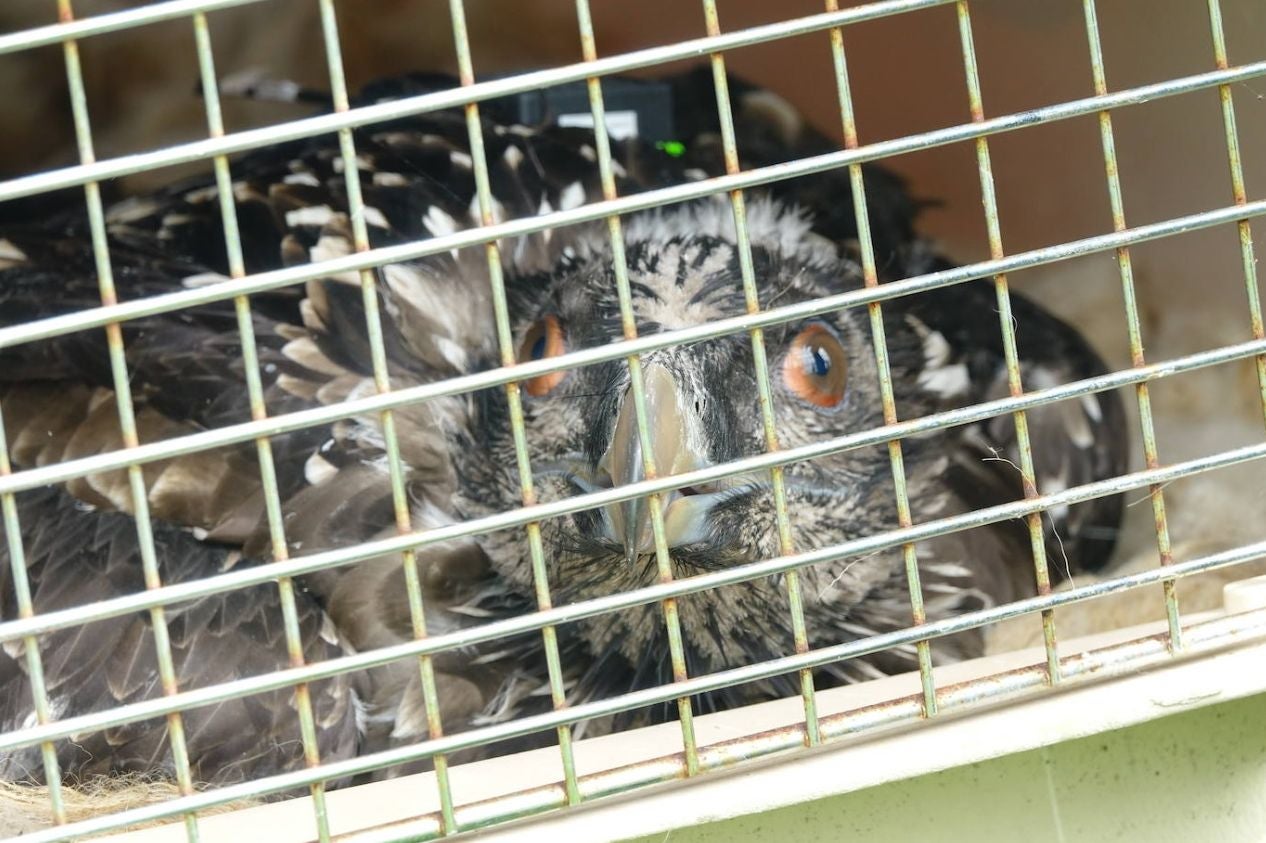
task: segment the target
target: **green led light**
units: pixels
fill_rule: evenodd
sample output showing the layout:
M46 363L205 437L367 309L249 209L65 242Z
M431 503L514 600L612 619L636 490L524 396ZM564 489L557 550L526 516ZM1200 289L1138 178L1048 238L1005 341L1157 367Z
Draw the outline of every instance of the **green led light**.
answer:
M678 141L660 141L655 144L656 148L661 150L673 158L684 156L686 150L685 143Z

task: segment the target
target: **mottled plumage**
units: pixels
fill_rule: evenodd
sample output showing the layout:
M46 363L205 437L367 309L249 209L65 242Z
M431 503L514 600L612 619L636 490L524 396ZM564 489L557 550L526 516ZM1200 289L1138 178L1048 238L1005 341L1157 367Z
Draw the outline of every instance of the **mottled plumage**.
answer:
M505 391L499 388L404 407L394 412L414 530L512 509L522 503ZM266 564L272 552L254 443L153 463L143 471L164 582L185 581L241 565ZM226 302L124 323L123 333L142 442L250 419L234 306ZM499 364L484 249L473 247L375 271L390 386L407 388ZM376 392L359 276L347 273L251 298L265 400L272 415ZM397 530L380 420L376 415L272 437L289 554L302 555L393 534ZM143 588L127 475L118 471L20 495L20 519L37 611L77 604ZM103 334L94 330L0 351L0 397L11 456L18 470L121 447ZM885 330L898 414L905 420L1007 394L993 285L976 282L884 303ZM764 452L750 337L742 334L644 355L656 468L670 474ZM356 146L372 246L406 242L469 228L479 220L464 117L447 111L358 130ZM746 312L729 202L714 198L625 218L623 234L638 333L672 330ZM523 402L537 498L547 501L639 479L643 467L622 359L526 383ZM602 345L623 336L606 225L593 224L502 242L512 329L521 360ZM883 424L870 324L865 309L850 309L765 330L779 441L786 448ZM232 166L248 272L349 254L353 249L338 143L321 137L251 154ZM862 286L847 174L833 173L748 194L748 220L761 305L784 306ZM125 201L108 212L115 280L124 299L218 282L228 272L214 187L202 181ZM517 528L425 549L418 562L432 635L532 610L537 604L526 535ZM414 635L399 557L388 557L300 578L296 592L307 661L398 643ZM904 441L905 468L915 523L1021 497L1010 420L1003 418ZM780 554L768 476L743 476L665 495L663 516L676 577ZM601 195L592 135L584 129L508 126L486 119L483 125L498 220L575 206ZM787 466L788 511L799 551L875 534L898 525L888 453L881 445ZM276 589L260 587L167 610L182 689L287 665ZM557 605L656 582L645 502L556 518L541 524L549 584ZM147 614L47 636L40 646L59 717L160 694ZM321 758L340 758L426 737L417 663L409 660L313 686ZM11 324L97 304L95 271L82 220L0 233L0 321ZM793 652L786 592L782 580L760 581L684 597L679 602L689 672L705 673ZM1030 593L1033 573L1027 532L1012 522L922 542L917 549L929 618L942 617ZM539 633L435 657L445 729L453 731L550 707ZM656 604L559 628L568 699L579 702L671 679L662 613ZM801 577L811 647L907 626L911 613L900 549L806 568ZM197 777L219 783L302 765L291 696L279 692L188 716ZM1122 472L1126 440L1118 400L1109 393L1030 412L1039 488L1067 487ZM622 193L722 172L716 125L686 105L710 94L698 72L674 80L687 153L678 159L639 141L615 144ZM1030 388L1091 376L1103 366L1075 331L1017 295L1012 298L1023 373ZM868 197L881 280L908 277L947 266L912 230L913 203L895 176L868 168ZM739 143L748 167L830 148L773 94L736 85ZM172 768L160 723L145 722L58 747L64 769L73 774ZM1121 502L1112 498L1049 514L1047 539L1054 571L1098 566L1112 547ZM20 645L10 641L0 659L0 728L33 722ZM823 667L823 685L910 668L911 649ZM785 677L714 693L695 702L706 711L792 692ZM39 777L38 749L0 756L0 774ZM664 706L585 725L591 733L673 716ZM935 642L939 659L978 654L978 634ZM422 91L435 80L419 76L375 88L367 97ZM4 618L15 615L7 554L0 572ZM253 718L251 750L237 748L244 716Z

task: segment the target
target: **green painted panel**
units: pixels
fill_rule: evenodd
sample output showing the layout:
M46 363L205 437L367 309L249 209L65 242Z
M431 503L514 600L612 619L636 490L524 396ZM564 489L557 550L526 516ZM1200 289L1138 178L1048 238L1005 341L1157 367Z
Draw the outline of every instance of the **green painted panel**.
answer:
M1189 843L1196 841L1259 843L1266 839L1266 694L1168 716L1124 729L756 815L742 816L639 839L636 843L717 843L747 840L784 843L830 841L948 841L1050 843L1069 841L1146 841L1150 843Z

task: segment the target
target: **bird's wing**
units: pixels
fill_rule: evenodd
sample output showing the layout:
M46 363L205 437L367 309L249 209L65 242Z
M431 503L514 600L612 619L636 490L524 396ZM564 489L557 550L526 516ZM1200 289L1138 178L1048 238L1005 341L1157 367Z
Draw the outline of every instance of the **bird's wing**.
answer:
M141 443L247 422L251 417L235 304L220 302L123 322L123 346ZM370 395L376 391L363 293L356 273L341 273L251 297L251 321L266 409L271 416ZM116 450L123 446L105 332L95 329L0 350L0 406L11 456L18 470ZM255 442L149 463L143 469L162 582L183 582L272 556ZM269 438L291 556L354 544L395 531L396 521L379 417L366 415ZM379 312L391 388L405 388L485 367L494 344L485 250L475 247L377 269ZM253 153L231 165L247 271L265 271L349 254L355 250L337 140L326 137ZM479 222L466 124L457 115L442 114L365 130L356 139L371 244L381 246L462 230ZM117 471L66 482L64 497L42 499L24 508L24 543L37 612L100 600L142 588L128 475ZM228 271L216 191L206 180L126 201L108 211L110 257L119 300L127 301L222 282ZM179 687L195 687L288 665L275 593L261 587L169 610ZM100 302L93 254L82 219L0 232L0 326L91 308ZM589 201L599 192L591 135L580 129L516 130L485 123L496 219L509 219ZM131 615L49 636L46 675L62 715L95 710L157 693L147 618ZM304 579L301 634L310 658L324 658L334 644L322 637L322 616L358 649L408 639L413 635L398 556ZM197 777L221 781L252 764L285 763L290 756L254 760L259 741L246 748L229 742L244 717L260 723L257 736L293 718L290 696L278 693L191 712L188 726ZM447 429L466 423L466 398L428 400L394 412L411 504L442 500L451 481ZM367 676L361 703L369 715L361 739L370 747L424 731L416 662ZM422 554L420 571L431 633L484 620L458 611L488 573L465 547ZM162 730L150 722L81 738L94 759L67 755L67 768L87 771L158 767ZM500 685L489 671L439 659L449 722L461 726L486 706ZM564 239L547 233L499 244L510 271L528 271L555 259ZM11 652L0 719L9 726L25 722L31 707L23 666ZM21 756L6 768L13 776L33 767L34 756ZM336 738L330 752L351 752L345 737ZM101 568L103 576L81 576L83 568Z
M904 357L910 370L905 381L913 394L906 395L907 412L919 414L1008 397L1009 389L995 289L990 282L981 280L912 296L892 303L893 331L913 331L920 344ZM1121 397L1115 392L1101 392L1030 409L1026 413L1037 491L1048 494L1125 473L1128 456L1128 434ZM1012 413L1003 415L953 429L948 434L952 456L950 482L974 509L1023 498L1020 445ZM1100 357L1077 331L1017 292L1010 295L1022 384L1027 392L1098 376L1108 370ZM1109 495L1069 507L1053 507L1042 515L1048 563L1055 576L1102 567L1114 547L1123 503L1120 495ZM925 266L914 265L912 275L949 266L937 258Z
M120 513L86 512L61 490L47 487L19 494L18 513L34 604L42 611L65 610L107 598L146 590L134 521ZM50 632L36 639L51 716L59 719L164 696L149 613L128 614ZM270 584L193 599L164 609L176 683L184 690L259 675L290 666L277 587ZM294 690L285 688L185 711L182 718L194 779L223 784L300 767L305 763ZM80 778L121 771L175 771L164 717L91 730L55 744L62 773ZM357 746L357 694L347 675L309 685L318 748L325 761L354 756ZM159 523L154 528L155 547L166 583L188 582L220 571L232 564L233 550L194 540L188 533ZM7 641L0 656L0 726L5 732L36 724L26 641ZM305 661L318 662L342 654L344 645L323 611L309 594L296 593L296 622ZM6 779L43 778L41 752L35 746L0 754L0 776ZM7 621L18 615L7 542L0 546L0 612Z

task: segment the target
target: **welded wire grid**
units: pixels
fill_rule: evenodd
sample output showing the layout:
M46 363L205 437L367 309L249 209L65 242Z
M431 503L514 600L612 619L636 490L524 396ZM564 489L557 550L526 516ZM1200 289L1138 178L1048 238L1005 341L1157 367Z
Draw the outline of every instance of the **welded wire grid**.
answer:
M1160 378L1254 357L1266 419L1266 337L1253 257L1250 220L1266 212L1266 201L1247 200L1230 85L1266 74L1266 61L1231 67L1227 58L1219 0L1207 0L1215 70L1115 92L1108 91L1094 0L1083 0L1094 95L1011 115L985 118L967 0L887 0L845 10L830 0L821 14L723 34L715 0L701 0L708 34L690 41L599 58L588 1L576 0L581 63L476 83L462 0L449 0L461 87L370 106L350 108L332 0L319 0L334 112L263 129L225 134L206 13L262 0L175 0L76 21L70 0L57 0L60 24L0 36L0 54L60 42L64 51L81 164L0 183L0 201L82 184L86 194L102 307L0 329L0 348L80 330L106 328L125 449L14 472L0 427L0 496L20 615L0 623L0 642L22 641L34 695L35 725L0 736L0 750L41 745L55 827L28 835L34 841L101 832L144 820L183 815L189 839L197 839L197 809L306 786L311 791L320 839L329 838L322 783L413 759L433 759L441 810L399 831L404 836L437 836L721 766L733 758L721 748L696 745L689 697L734 684L799 671L805 714L803 725L745 740L744 755L757 757L1056 683L1123 662L1138 666L1167 658L1187 642L1208 643L1233 627L1210 624L1182 630L1174 582L1183 577L1266 556L1266 541L1180 562L1172 559L1162 486L1175 479L1266 457L1265 443L1165 466L1157 450L1147 385ZM119 322L230 298L235 301L252 421L149 444L138 443ZM84 37L176 18L189 18L194 28L208 128L208 139L102 161L95 159L76 43ZM175 585L160 583L140 468L158 460L252 440L258 449L274 562ZM94 604L36 615L32 610L14 496L21 491L115 469L128 471L147 589ZM125 303L115 301L99 181L166 165L212 159L230 269L225 282ZM414 533L392 411L416 402L494 386L507 391L523 505L516 510ZM486 248L502 367L404 390L389 384L373 268L477 244ZM353 127L458 106L466 109L482 227L413 243L371 249L355 160ZM266 415L251 325L249 295L349 271L360 277L377 395L276 417ZM881 316L883 300L980 278L993 278L1008 375L1009 397L911 420L897 419ZM639 356L658 348L745 332L752 343L766 451L725 464L659 478L652 459ZM269 443L273 435L363 414L378 414L386 443L397 536L289 559ZM962 141L975 144L990 251L987 261L879 284L860 165L871 160ZM627 361L645 465L639 482L543 504L535 500L518 383L551 372L618 358ZM332 132L339 134L355 251L344 257L249 276L245 273L227 155L247 149ZM735 219L746 314L651 336L637 336L619 220L624 213L727 192ZM949 4L956 6L971 123L872 144L858 142L842 33L847 24ZM550 359L516 364L497 241L592 219L607 221L624 336L616 345L572 351ZM588 85L604 199L570 210L495 223L478 104L495 97L583 79ZM706 53L712 60L726 175L624 197L617 196L600 78ZM1098 114L1113 221L1112 233L1008 255L1003 246L987 138L994 133L1091 114ZM1126 369L1038 391L1026 391L1021 380L1006 275L1018 270L1112 250L1118 257L1132 365ZM787 322L860 305L870 310L885 425L794 448L781 448L774 423L763 330ZM865 287L807 303L764 308L758 298L745 215L744 188L841 167L849 168ZM1132 228L1126 222L1115 157L1111 109L1211 87L1220 93L1233 198L1230 206ZM1149 240L1232 222L1238 226L1253 339L1156 363L1145 360L1129 248ZM725 50L822 31L830 37L844 142L842 151L741 171L725 74ZM180 689L174 678L163 612L173 602L269 582L279 586L290 667L201 689ZM49 631L144 610L153 618L163 696L93 714L52 719L44 687L37 637ZM428 636L414 553L439 542L505 528L523 528L528 540L539 611L457 632ZM1017 430L1024 500L913 525L902 463L903 438L1011 413ZM391 553L402 554L414 640L305 665L295 613L293 578ZM166 716L180 798L66 825L53 742L81 732ZM680 580L673 580L659 495L754 470L772 475L780 556ZM182 710L283 687L294 689L305 752L305 769L208 791L194 791L181 729ZM562 607L551 602L539 525L546 518L641 497L648 499L659 583ZM1136 388L1146 469L1046 495L1037 487L1025 413L1031 409L1125 386ZM308 683L402 659L417 661L428 717L428 739L410 746L323 765L317 751ZM873 445L887 445L896 492L898 530L797 553L781 472L794 462ZM929 623L924 615L915 544L923 539L1015 518L1028 522L1038 596ZM542 634L554 711L445 736L431 657L438 652L532 631ZM1041 529L1045 510L1141 487L1151 493L1160 563L1155 569L1052 593ZM699 677L687 674L675 601L680 596L778 574L785 577L795 654ZM656 601L662 605L675 681L669 685L567 706L555 626ZM809 647L796 571L809 564L902 547L911 598L911 627L814 651ZM449 752L547 729L557 730L564 774L562 786L510 802L455 806L444 757ZM569 725L585 719L676 700L684 753L617 773L577 777ZM1046 663L979 682L937 689L932 677L929 640L1037 611L1043 619ZM1062 605L1162 582L1169 620L1169 635L1061 659L1057 653L1053 610ZM921 696L820 720L811 669L900 645L917 647Z

